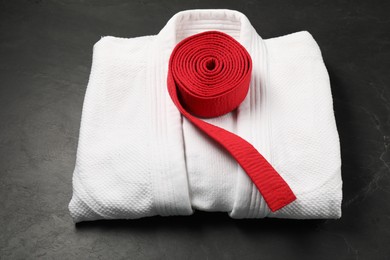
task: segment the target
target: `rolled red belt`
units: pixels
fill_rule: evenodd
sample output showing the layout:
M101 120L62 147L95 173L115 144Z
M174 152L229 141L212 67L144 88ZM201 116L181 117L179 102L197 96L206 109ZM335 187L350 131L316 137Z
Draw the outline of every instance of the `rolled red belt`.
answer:
M213 31L208 31L185 38L175 47L170 57L168 75L168 91L174 103L181 113L198 128L218 143L232 155L251 179L262 195L271 211L275 211L287 205L296 199L294 194L288 185L264 157L249 143L242 138L230 132L201 120L197 117L216 117L230 112L239 106L246 96L248 91L251 77L252 63L250 56L243 46L230 36L221 32Z

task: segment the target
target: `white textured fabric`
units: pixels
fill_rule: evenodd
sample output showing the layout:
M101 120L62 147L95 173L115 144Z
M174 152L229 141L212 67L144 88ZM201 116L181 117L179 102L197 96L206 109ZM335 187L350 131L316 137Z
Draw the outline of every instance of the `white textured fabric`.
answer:
M339 218L341 214L342 184L339 140L334 118L329 79L318 45L309 33L304 31L263 41L245 16L237 11L227 10L191 10L178 13L172 18L158 35L128 39L111 37L103 37L94 47L92 68L84 103L76 164L73 177L73 195L69 208L75 222L100 219L135 218L156 215L189 215L196 209L207 211L224 211L234 218L259 218L266 217L289 218ZM206 120L235 133L249 141L276 169L286 181L297 196L297 200L280 210L272 213L256 188L245 173L230 155L217 146L181 116L171 100L166 85L168 62L171 52L176 44L185 37L207 30L218 30L231 35L247 49L253 59L253 72L248 96L238 109L224 116Z

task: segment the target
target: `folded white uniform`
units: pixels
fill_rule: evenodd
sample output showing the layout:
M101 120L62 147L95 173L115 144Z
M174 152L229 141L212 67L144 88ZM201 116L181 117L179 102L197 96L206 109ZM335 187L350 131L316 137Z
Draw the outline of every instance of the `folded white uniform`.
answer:
M181 12L172 17L158 35L133 38L104 37L95 44L91 73L84 102L76 164L73 177L73 195L69 208L75 222L100 219L129 219L157 215L190 215L195 210L228 212L232 218L260 218L267 217L304 219L309 218L339 218L341 214L342 189L340 149L333 109L329 78L318 45L309 33L304 31L276 38L262 40L243 13L230 10L191 10ZM229 34L242 44L252 57L253 69L249 93L238 109L222 117L207 119L207 121L235 133L250 142L274 167L289 185L297 197L296 201L275 212L271 212L253 183L232 157L181 116L167 92L167 74L169 57L175 45L188 36L208 30L216 30Z

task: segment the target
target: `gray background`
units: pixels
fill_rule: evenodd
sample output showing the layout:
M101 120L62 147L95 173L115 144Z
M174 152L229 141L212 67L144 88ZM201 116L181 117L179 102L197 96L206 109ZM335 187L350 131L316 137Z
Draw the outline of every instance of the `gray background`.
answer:
M293 1L225 1L203 0L186 3L180 0L160 1L155 0L125 1L60 0L54 1L0 1L0 259L44 258L79 259L95 258L110 259L124 258L139 259L355 259L389 259L390 247L390 150L390 81L389 72L390 50L389 1L323 1L317 0ZM198 213L189 217L151 218L129 221L99 221L73 225L67 207L72 194L71 181L76 152L82 104L91 65L92 45L104 35L130 37L157 34L172 15L181 10L195 8L228 8L238 10L246 14L263 39L303 30L311 32L321 48L331 79L335 113L341 141L344 185L343 216L340 220L234 220L221 213Z

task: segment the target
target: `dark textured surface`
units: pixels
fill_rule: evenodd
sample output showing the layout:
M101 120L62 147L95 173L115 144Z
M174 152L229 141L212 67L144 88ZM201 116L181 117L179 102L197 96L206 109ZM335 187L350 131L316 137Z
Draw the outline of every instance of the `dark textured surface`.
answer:
M121 1L66 0L46 1L0 1L0 259L48 258L83 259L92 258L113 259L121 258L140 259L292 259L389 259L390 255L390 66L390 6L388 1L290 1L198 1L189 4L182 1ZM71 194L71 179L75 160L82 103L89 74L93 44L105 35L131 37L158 33L172 15L178 11L192 8L227 8L239 10L246 14L261 36L267 38L302 30L310 31L320 46L331 77L337 123L341 140L344 188L343 217L339 220L296 221L292 220L232 220L225 214L197 213L190 217L152 218L130 221L100 221L73 225L67 207Z

